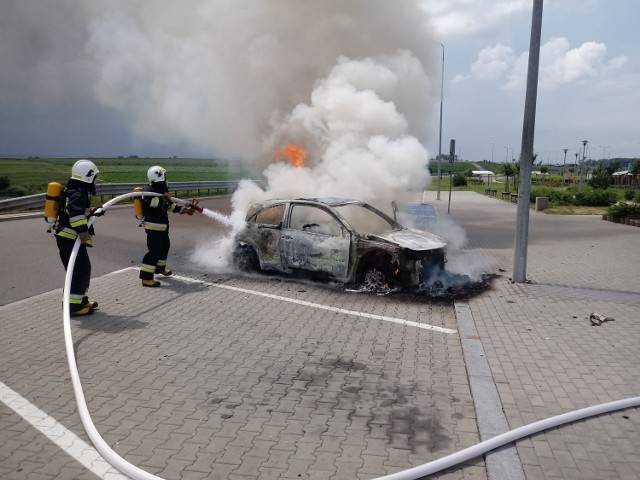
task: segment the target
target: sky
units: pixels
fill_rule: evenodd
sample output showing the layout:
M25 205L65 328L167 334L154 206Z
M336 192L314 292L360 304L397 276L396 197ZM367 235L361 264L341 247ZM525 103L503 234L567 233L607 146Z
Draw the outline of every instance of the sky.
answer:
M0 0L0 156L114 157L119 155L241 158L267 165L273 162L271 152L291 140L305 145L311 155L335 158L356 151L392 156L407 147L412 162L420 162L416 142L424 147L428 157L449 152L449 141L455 139L459 159L509 161L520 154L533 0L201 0L170 1L100 0L42 2L34 0ZM584 152L587 158L640 158L640 35L636 24L640 8L635 0L549 0L544 2L534 151L542 163L563 163L565 147L567 164ZM440 130L439 115L441 100L443 116Z

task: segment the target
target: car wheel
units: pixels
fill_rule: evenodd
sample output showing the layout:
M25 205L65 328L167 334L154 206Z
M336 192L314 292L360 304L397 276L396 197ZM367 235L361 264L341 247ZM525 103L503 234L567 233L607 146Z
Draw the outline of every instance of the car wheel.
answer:
M374 267L375 268L371 268L365 272L363 285L367 290L372 291L382 291L388 289L387 276L384 272L379 269Z
M259 270L259 261L255 250L249 245L244 244L242 245L237 245L234 250L233 255L234 266L240 271L247 272Z

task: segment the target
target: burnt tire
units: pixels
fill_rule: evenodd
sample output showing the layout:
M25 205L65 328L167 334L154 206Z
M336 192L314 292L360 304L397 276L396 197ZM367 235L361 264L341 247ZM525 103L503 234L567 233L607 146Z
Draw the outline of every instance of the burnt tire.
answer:
M366 289L372 291L382 291L388 288L388 280L387 276L383 270L374 267L367 270L364 275L363 284Z
M233 262L235 267L242 272L250 272L259 270L259 261L255 250L250 245L240 244L235 247L233 254Z

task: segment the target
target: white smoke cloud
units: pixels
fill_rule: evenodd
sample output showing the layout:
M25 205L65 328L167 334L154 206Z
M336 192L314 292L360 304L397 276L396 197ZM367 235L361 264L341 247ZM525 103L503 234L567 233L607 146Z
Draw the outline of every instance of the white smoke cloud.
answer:
M388 211L392 200L405 191L425 188L428 181L427 152L418 140L409 134L409 123L397 107L410 92L418 93L428 81L417 59L408 52L400 52L395 55L353 61L342 56L326 78L319 80L308 104L299 104L273 128L273 134L265 141L271 151L283 143L294 142L308 146L311 153L302 169L284 161L272 163L265 170L266 188L262 189L250 181L243 182L233 196L233 219L238 230L244 223L244 214L251 203L270 198L324 197L348 197L368 201ZM230 259L232 242L227 239L215 245L214 253L208 257ZM207 256L199 253L198 258Z
M437 82L432 81L434 65L430 60L430 29L427 17L417 1L394 3L383 0L359 0L345 1L284 0L257 2L250 0L191 0L177 4L169 0L148 1L135 0L128 2L82 2L90 21L87 55L94 60L96 68L96 93L103 104L119 111L140 138L170 144L181 141L206 153L226 157L241 157L267 164L264 138L271 135L271 129L300 103L308 102L316 81L329 73L341 55L356 60L378 55L393 55L400 50L410 51L419 61L426 80L418 98L409 92L394 99L408 121L410 133L424 143L431 130L427 113L437 93Z
M385 0L268 0L187 0L177 3L170 0L125 0L72 2L60 0L75 27L73 41L59 51L70 51L70 58L83 65L84 85L92 85L98 102L117 114L140 142L189 147L189 151L225 158L240 158L255 165L266 181L264 189L245 181L233 199L233 221L239 224L249 203L270 196L351 196L385 207L403 191L426 188L428 154L423 146L433 132L433 108L439 97L440 75L439 48L433 41L433 28L419 0L392 2ZM290 141L301 144L309 152L304 169L273 160L272 152ZM13 8L25 13L24 3L11 0ZM63 45L67 29L58 30ZM227 248L224 238L216 248Z

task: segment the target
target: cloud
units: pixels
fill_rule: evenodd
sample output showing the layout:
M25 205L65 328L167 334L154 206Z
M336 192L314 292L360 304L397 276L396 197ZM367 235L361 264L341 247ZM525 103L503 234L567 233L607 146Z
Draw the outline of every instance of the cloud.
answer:
M572 84L579 84L592 80L604 79L624 66L628 59L625 55L610 59L606 59L607 49L605 44L592 41L584 43L578 47L571 48L568 38L560 37L554 37L540 47L539 85L540 89L553 90ZM485 48L479 52L476 61L471 64L468 75L458 77L490 82L496 82L508 90L524 90L526 83L528 64L528 51L516 55L511 47L499 44Z
M499 1L491 0L423 0L423 8L433 17L433 23L440 34L445 35L467 36L491 29L517 14L531 10L531 0L503 0Z
M503 77L512 67L516 58L512 48L501 44L492 47L488 47L482 50L478 55L478 59L470 66L471 74L475 79L490 81L496 80Z

